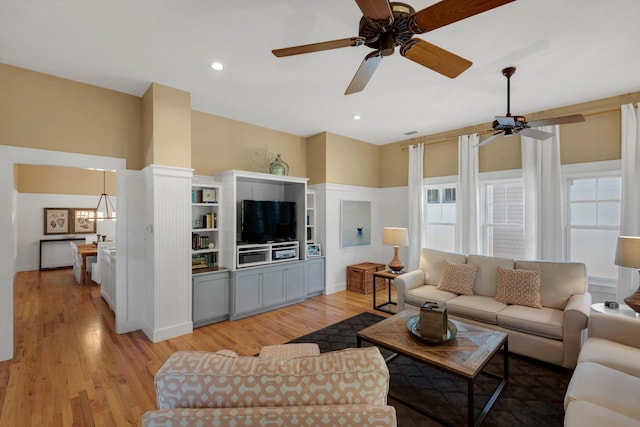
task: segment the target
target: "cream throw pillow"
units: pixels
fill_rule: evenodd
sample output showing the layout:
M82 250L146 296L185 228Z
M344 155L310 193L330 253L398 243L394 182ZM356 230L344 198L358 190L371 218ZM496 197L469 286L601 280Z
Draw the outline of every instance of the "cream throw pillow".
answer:
M464 295L473 295L473 288L475 281L476 274L478 270L478 265L472 264L460 264L450 263L446 260L443 260L443 269L437 289Z
M496 300L503 303L527 306L535 308L542 308L540 296L540 291L542 272L536 271L513 269L506 269L498 266Z

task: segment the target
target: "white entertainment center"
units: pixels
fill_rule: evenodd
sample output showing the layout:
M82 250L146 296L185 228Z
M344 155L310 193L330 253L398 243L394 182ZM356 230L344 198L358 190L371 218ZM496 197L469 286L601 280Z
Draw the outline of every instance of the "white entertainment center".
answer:
M214 242L213 248L207 248L216 262L200 270L192 269L193 287L193 322L196 327L227 319L234 320L302 301L308 297L323 293L325 286L324 257L314 257L307 259L307 244L314 243L313 227L315 223L314 194L307 191L307 178L283 176L236 170L229 170L210 177L194 176L192 188L196 190L215 188L216 199L212 206L203 208L215 213L216 225L209 228L205 223L204 231L210 235L208 242ZM252 241L242 241L242 204L244 200L295 203L295 238L260 242ZM202 215L202 203L199 199L193 202L192 211L194 224ZM194 225L192 239L194 243L200 239L198 230ZM194 259L199 255L198 251L194 250Z

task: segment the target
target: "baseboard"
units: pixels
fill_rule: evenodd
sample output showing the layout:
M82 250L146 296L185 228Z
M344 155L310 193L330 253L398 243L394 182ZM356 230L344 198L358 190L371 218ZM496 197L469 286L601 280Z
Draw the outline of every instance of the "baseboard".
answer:
M143 328L143 331L151 341L155 343L180 336L192 333L193 331L193 322L189 321L181 324L159 329L152 329L147 327Z
M325 289L325 294L327 295L335 293L346 290L346 281L345 283L341 283L336 285L329 286L327 285Z

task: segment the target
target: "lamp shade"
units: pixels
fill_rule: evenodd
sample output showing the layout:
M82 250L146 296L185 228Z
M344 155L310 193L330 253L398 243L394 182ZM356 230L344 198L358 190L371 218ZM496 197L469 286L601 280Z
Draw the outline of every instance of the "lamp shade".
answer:
M408 232L407 228L389 227L385 227L383 230L383 244L393 246L408 246Z
M615 258L615 264L619 266L640 269L640 237L632 236L619 236L617 246Z

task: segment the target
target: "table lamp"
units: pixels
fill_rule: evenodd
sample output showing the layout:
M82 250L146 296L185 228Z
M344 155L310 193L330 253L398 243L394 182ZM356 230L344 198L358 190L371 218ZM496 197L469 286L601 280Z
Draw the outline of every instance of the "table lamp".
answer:
M407 228L389 227L385 227L383 230L383 244L395 247L394 248L394 258L387 264L392 273L398 273L403 270L404 266L400 261L398 255L398 250L399 246L408 246L408 233Z
M617 246L615 258L615 265L637 269L640 274L640 237L628 236L619 236ZM636 291L636 292L624 299L624 302L637 313L640 313L640 285Z

